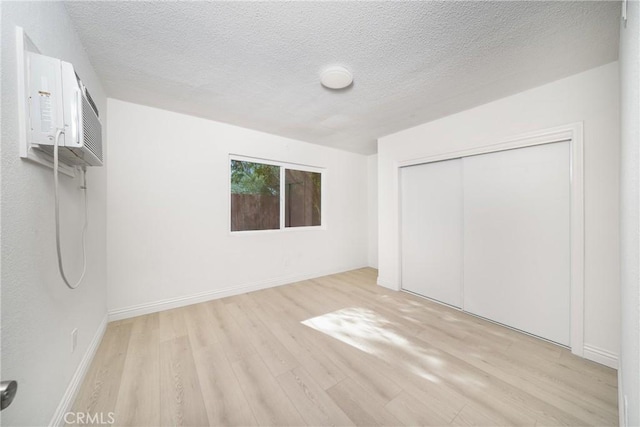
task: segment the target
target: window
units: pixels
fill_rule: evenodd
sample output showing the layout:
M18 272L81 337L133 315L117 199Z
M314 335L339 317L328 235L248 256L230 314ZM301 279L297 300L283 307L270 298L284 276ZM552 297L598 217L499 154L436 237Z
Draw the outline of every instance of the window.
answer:
M263 163L249 160L231 159L230 169L231 231L269 230L298 227L310 227L321 226L322 208L322 173L318 171L304 170L295 166L291 168L284 164Z
M321 173L286 169L285 174L285 227L316 226L321 226Z
M231 160L231 231L280 229L280 167L276 166L237 160Z

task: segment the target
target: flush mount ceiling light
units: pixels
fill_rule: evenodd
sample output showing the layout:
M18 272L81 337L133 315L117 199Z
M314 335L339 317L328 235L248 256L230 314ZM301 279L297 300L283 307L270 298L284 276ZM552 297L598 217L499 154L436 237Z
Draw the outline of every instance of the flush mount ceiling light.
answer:
M348 87L353 81L353 77L350 71L345 68L341 66L332 66L324 70L321 75L321 81L322 85L330 89L335 89L333 90L342 89Z

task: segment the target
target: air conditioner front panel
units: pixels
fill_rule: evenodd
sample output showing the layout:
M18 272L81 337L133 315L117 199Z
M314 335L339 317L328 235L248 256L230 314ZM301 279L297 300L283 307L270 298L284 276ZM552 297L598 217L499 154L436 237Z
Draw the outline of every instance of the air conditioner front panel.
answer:
M52 155L55 137L59 130L63 131L58 140L60 162L73 166L103 166L102 127L95 108L87 98L88 92L74 71L72 64L57 59L29 52L28 60L29 86L28 91L29 113L29 141L31 147Z
M38 54L30 53L28 57L28 82L30 91L28 100L29 112L29 127L28 131L31 142L35 144L52 144L56 129L64 127L61 68L60 61ZM62 137L60 142L64 143Z

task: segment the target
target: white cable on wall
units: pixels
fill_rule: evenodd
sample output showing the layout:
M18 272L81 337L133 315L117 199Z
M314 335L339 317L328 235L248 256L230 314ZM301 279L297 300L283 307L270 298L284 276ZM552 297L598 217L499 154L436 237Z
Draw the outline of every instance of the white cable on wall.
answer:
M59 158L59 138L65 131L58 129L55 136L54 143L54 187L55 209L55 221L56 243L59 271L64 282L70 289L76 289L82 281L86 272L86 253L85 248L86 234L88 226L88 209L86 179L86 170L83 166L82 173L83 183L81 187L84 193L84 208L85 220L82 233L82 243L83 265L82 274L76 283L71 285L65 275L63 264L60 237L59 201L59 180L58 176Z

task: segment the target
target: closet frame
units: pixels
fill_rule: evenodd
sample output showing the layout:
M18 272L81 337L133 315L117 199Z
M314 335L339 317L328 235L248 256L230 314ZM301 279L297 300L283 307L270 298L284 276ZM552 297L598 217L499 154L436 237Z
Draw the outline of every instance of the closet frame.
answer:
M584 163L583 122L577 122L561 126L519 135L501 140L478 144L472 148L461 150L444 152L425 157L414 158L396 162L395 170L398 194L398 251L402 265L402 202L401 197L402 191L400 175L401 168L411 166L483 154L566 141L570 143L570 296L570 348L572 353L584 358L584 193ZM399 272L398 290L402 290L402 268Z

